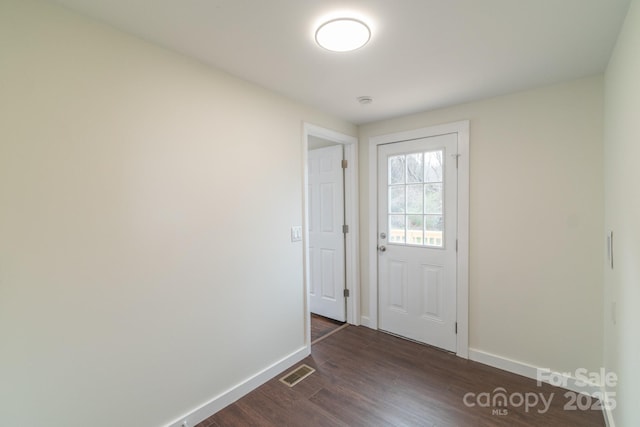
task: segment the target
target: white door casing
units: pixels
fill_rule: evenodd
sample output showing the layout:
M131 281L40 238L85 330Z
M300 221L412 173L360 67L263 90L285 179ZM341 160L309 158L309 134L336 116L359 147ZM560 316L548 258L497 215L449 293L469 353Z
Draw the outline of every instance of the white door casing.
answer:
M378 249L379 327L383 330L450 351L456 351L455 323L456 319L456 298L457 180L457 134L453 133L414 140L387 144L378 146Z
M308 151L308 158L309 242L310 277L309 290L310 312L340 321L346 321L345 298L343 292L345 288L345 246L343 230L344 218L344 195L342 162L343 158L343 145L337 145Z
M456 354L463 358L469 358L469 188L470 180L469 133L470 121L462 121L370 137L368 142L368 200L368 222L367 237L368 281L362 284L368 288L368 301L363 301L368 307L368 313L363 313L361 317L361 324L377 330L379 326L378 291L378 251L377 247L378 237L378 145L412 140L453 133L457 134L458 144L458 154L457 223L458 245L456 270L457 288L456 311L457 329L456 342Z

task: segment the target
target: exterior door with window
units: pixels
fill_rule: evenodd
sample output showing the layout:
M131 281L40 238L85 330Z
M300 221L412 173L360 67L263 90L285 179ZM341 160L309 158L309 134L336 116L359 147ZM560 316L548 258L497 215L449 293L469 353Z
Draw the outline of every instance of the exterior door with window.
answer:
M456 351L456 301L457 187L457 135L455 133L378 146L378 244L379 328L389 332L451 351Z

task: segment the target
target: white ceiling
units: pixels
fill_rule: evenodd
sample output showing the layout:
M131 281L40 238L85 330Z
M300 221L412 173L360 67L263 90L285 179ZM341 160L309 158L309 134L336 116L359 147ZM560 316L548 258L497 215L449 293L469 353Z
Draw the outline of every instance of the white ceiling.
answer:
M222 70L358 124L483 98L600 73L604 71L630 0L264 0L54 0L60 3L150 41L196 58ZM363 49L349 53L334 53L318 48L312 36L319 20L342 13L367 20L373 30L372 40ZM373 104L360 105L355 98L365 95L373 96Z

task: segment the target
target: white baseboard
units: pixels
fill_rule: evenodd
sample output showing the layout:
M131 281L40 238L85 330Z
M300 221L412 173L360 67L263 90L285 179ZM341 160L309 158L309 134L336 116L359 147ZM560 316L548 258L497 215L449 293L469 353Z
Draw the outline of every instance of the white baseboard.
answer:
M546 369L510 359L475 349L469 348L469 359L481 363L500 369L536 380L538 380L538 370ZM555 372L551 372L554 378L562 381L564 388L579 393L598 396L602 396L602 389L600 384L592 383L584 384L573 376ZM542 381L553 385L558 385L548 381Z
M606 426L607 427L615 427L615 424L613 415L613 411L608 405L604 405L602 406L603 410L603 413ZM608 402L612 401L608 392L603 388L603 393L604 399L602 399L606 402Z
M304 346L275 363L226 391L213 398L206 403L171 422L165 427L182 427L182 423L186 421L188 426L192 427L213 415L220 410L234 402L282 372L299 362L310 354L310 347Z

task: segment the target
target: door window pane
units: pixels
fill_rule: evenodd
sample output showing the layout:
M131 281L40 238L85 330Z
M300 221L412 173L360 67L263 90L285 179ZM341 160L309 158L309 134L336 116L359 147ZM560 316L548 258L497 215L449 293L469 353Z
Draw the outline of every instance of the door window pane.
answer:
M389 158L389 173L388 171L389 179L389 184L405 184L405 156L403 155L401 156L393 156Z
M443 158L444 150L437 150L439 151L425 152L425 182L442 182Z
M425 205L424 209L424 213L429 214L442 214L443 212L442 208L443 196L443 187L441 183L436 184L426 184L424 187L425 192L424 197Z
M423 197L424 193L423 190L424 184L415 184L411 185L406 185L406 212L410 214L423 214Z
M407 215L407 232L406 243L413 245L423 245L423 238L424 234L423 229L424 215Z
M405 213L405 185L397 185L395 186L389 186L389 213Z
M424 172L424 165L423 161L424 157L423 153L414 153L406 156L407 173L407 183L419 183L423 182Z
M443 247L443 239L444 223L443 216L439 215L425 215L425 237L427 246Z
M405 215L389 215L389 234L388 239L389 243L398 243L402 244L405 243Z

